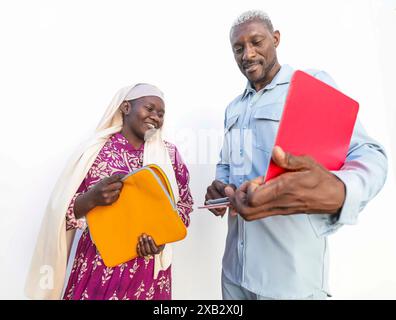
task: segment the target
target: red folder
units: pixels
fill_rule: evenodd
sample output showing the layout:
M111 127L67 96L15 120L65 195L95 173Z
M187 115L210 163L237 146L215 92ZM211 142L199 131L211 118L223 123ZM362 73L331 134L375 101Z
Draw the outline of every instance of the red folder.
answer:
M332 87L302 71L296 71L293 75L289 88L275 143L285 151L295 155L309 155L329 170L339 170L345 161L358 112L359 103ZM271 159L265 179L266 182L286 171L278 166Z

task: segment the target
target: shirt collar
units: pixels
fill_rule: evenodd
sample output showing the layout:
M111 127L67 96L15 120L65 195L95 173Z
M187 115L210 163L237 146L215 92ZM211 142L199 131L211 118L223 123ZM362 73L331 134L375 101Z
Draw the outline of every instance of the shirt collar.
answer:
M269 84L268 84L262 89L259 92L266 90L270 90L274 88L278 85L286 84L289 83L294 72L293 68L286 64L281 66L280 70L278 72ZM244 91L242 95L242 99L246 98L249 94L250 93L254 94L257 92L256 91L252 86L249 80Z

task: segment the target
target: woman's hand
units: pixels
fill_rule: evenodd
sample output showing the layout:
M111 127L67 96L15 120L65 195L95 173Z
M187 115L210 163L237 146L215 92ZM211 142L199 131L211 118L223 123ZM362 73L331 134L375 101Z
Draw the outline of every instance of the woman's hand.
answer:
M158 254L163 250L165 245L163 245L157 246L152 237L145 234L143 234L138 238L137 251L138 255L142 257L152 255Z
M74 208L74 213L77 220L83 217L91 210L97 206L103 206L110 205L118 199L123 186L123 182L121 180L126 174L118 174L103 179L96 184L88 191L78 196L75 201Z
M87 192L90 193L90 198L94 206L105 206L110 205L118 199L124 183L120 180L126 175L124 174L118 174L103 179L96 184Z

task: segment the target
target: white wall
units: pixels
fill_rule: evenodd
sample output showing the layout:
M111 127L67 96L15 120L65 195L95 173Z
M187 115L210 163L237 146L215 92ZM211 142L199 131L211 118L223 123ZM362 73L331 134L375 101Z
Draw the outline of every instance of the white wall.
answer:
M282 35L278 59L297 68L320 68L329 72L344 92L360 102L360 117L369 133L384 145L390 156L390 173L385 188L365 209L357 226L345 227L330 238L331 256L330 284L334 297L339 299L396 298L396 234L393 229L396 224L394 204L395 188L396 131L395 93L394 86L395 62L396 2L375 0L338 1L194 1L24 1L1 1L0 8L0 95L2 148L0 148L1 173L0 186L0 299L24 299L22 288L43 213L51 189L72 150L97 123L112 96L118 88L132 83L145 81L155 83L166 93L168 138L178 145L191 170L191 185L196 205L202 203L206 187L212 181L226 104L243 90L245 82L234 61L228 41L229 27L236 16L244 10L258 8L267 11ZM226 232L226 219L217 219L208 212L195 209L187 240L177 245L175 250L173 292L175 299L219 299L221 259Z

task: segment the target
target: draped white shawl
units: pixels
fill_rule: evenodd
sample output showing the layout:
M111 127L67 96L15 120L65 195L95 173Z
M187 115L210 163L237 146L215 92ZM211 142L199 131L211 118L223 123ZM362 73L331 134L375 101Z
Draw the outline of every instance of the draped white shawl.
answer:
M156 96L163 99L163 93L154 86L146 84L140 84L120 89L113 98L97 128L93 136L78 148L69 160L57 183L50 197L44 216L25 285L25 294L31 299L60 299L65 282L67 264L75 233L75 230L66 231L66 222L65 215L71 200L91 167L101 149L112 134L122 131L122 116L118 108L124 100L131 100L146 96ZM179 196L175 175L168 152L162 139L161 130L156 130L155 134L145 141L143 161L143 165L154 163L160 166L168 177L177 203ZM170 245L166 245L161 254L155 255L154 278L156 278L160 270L165 270L170 266L172 254Z

